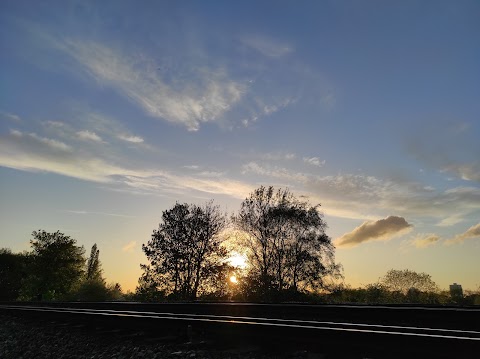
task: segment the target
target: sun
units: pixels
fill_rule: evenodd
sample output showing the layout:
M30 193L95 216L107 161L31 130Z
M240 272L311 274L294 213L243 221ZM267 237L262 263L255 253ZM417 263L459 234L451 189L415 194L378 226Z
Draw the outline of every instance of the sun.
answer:
M229 276L231 277L229 278L231 283L236 284L238 283L238 281L235 275L231 275L233 276Z
M229 256L228 261L232 266L243 269L246 268L247 264L247 259L245 255L239 253L234 251L230 257Z

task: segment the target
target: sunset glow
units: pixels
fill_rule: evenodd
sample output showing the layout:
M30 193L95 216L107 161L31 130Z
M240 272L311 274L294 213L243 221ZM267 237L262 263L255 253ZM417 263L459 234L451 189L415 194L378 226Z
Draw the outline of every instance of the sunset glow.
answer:
M230 256L228 260L229 264L235 267L242 269L247 267L247 260L246 256L241 254L237 252L232 252L232 256Z
M259 186L289 188L296 197L317 205L327 225L326 232L335 247L335 261L342 265L346 285L361 286L374 283L390 269L408 269L429 274L442 290L455 282L472 291L480 287L480 80L480 0L399 1L130 1L44 1L2 1L0 16L0 84L0 246L19 253L29 249L32 230L62 231L88 250L96 242L106 281L120 283L124 290L135 290L147 259L142 249L162 220L162 212L179 203L204 203L212 199L229 218L240 210L242 201ZM243 285L243 269L249 268L240 233L224 248L233 251L227 261L235 267L221 278L237 273ZM227 229L241 231L230 222Z

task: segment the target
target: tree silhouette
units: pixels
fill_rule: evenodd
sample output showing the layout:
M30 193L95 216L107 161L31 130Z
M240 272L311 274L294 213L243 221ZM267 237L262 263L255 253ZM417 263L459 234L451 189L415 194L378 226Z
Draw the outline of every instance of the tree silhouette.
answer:
M32 232L33 239L30 242L32 250L28 276L23 289L23 299L60 299L69 293L80 281L84 273L84 267L85 263L83 246L76 246L76 240L58 231L51 233L42 230Z
M233 218L233 222L237 229L245 234L243 244L248 251L250 265L247 276L247 282L251 291L262 297L277 296L284 291L296 292L320 289L324 284L324 278L329 275L339 277L341 268L334 261L334 247L330 239L325 232L326 224L318 210L319 206L310 206L307 201L298 200L288 189L280 189L276 190L272 187L265 187L261 186L242 202L240 212Z
M208 202L203 207L191 204L182 204L176 203L173 208L162 213L162 221L159 226L158 230L154 230L150 241L142 247L150 264L141 266L144 271L143 281L145 285L143 289L150 290L154 287L178 299L187 300L195 299L200 291L210 290L206 286L210 279L225 268L224 263L227 253L221 245L223 240L220 235L226 224L225 217L220 211L218 206L214 206L212 202Z
M98 281L103 283L105 282L103 278L102 273L101 264L99 260L99 249L98 249L96 244L94 244L91 249L90 255L87 261L86 278L87 281Z
M416 290L424 292L433 292L438 291L438 285L432 280L430 275L425 273L419 273L407 269L403 270L396 270L392 269L387 272L385 276L380 279L380 283L384 285L389 291L397 291L407 295L410 290L410 296L414 296Z
M27 268L30 257L25 253L12 253L10 249L2 248L0 251L0 301L11 301L15 300L19 297L21 288L24 280L27 274Z

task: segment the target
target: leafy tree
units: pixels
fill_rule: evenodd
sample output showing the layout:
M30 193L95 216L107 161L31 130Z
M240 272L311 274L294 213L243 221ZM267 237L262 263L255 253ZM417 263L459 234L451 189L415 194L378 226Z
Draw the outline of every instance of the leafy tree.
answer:
M145 265L141 265L143 272L141 276L138 281L138 285L134 295L134 299L147 302L151 302L160 301L165 299L165 291L159 289L159 280L163 277L156 275L150 266Z
M73 300L80 301L103 301L108 300L108 290L104 282L97 280L83 280L79 285L72 293L68 298Z
M176 203L173 208L162 213L162 221L159 226L158 230L154 230L150 241L142 247L150 264L142 267L145 273L144 279L148 278L147 288L159 290L178 299L187 300L195 299L200 292L216 289L208 286L209 280L223 270L227 252L222 246L223 239L220 235L226 224L225 217L220 211L218 206L214 206L212 202L208 202L203 207L191 204L182 204Z
M23 281L27 274L27 269L29 258L28 254L22 253L23 254L12 253L10 249L2 248L0 251L0 301L11 301L15 300L19 297L21 288Z
M281 189L275 190L271 186L267 188L261 186L242 202L240 211L233 219L233 223L239 231L244 233L243 245L247 248L250 268L246 278L248 289L261 297L277 295L283 292L292 292L317 290L324 286L324 277L329 276L340 277L341 267L334 262L334 253L335 249L330 238L325 234L326 225L319 211L319 206L310 206L308 202L297 199L288 189Z
M107 286L108 294L108 300L122 300L123 298L123 291L120 284L118 283L112 283Z
M76 245L76 240L58 231L51 233L42 230L32 232L33 239L30 242L32 249L31 256L32 260L29 269L29 274L23 289L23 299L60 299L67 295L80 281L84 273L84 267L85 263L84 254L84 247Z
M100 260L99 259L99 250L96 244L94 244L91 249L90 254L86 262L85 275L81 282L71 294L70 298L74 300L85 301L103 301L112 299L112 291L107 286L104 278Z
M102 274L101 264L99 260L99 250L96 244L94 244L91 249L90 255L87 261L86 278L87 281L97 281L102 283L106 282L103 277Z
M380 279L380 283L384 285L389 291L397 291L407 295L410 290L410 297L412 298L417 294L412 288L422 292L434 292L438 291L438 286L431 278L431 276L425 273L419 273L407 269L403 270L396 270L392 269L387 272L385 276Z

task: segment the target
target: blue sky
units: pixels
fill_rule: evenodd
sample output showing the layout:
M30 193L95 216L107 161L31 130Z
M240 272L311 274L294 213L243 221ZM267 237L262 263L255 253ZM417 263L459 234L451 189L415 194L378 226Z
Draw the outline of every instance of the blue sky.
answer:
M17 251L27 249L31 231L41 229L68 233L87 248L97 242L107 278L133 290L140 273L139 264L146 261L140 249L160 221L161 212L178 202L201 203L213 198L228 213L235 212L246 195L261 184L289 187L296 195L307 195L311 203L321 203L330 234L337 247L337 260L344 265L345 281L355 286L374 282L391 268L428 272L442 288L456 281L471 289L478 288L480 268L480 46L479 2L475 1L244 1L240 2L212 1L3 1L0 13L0 234L1 246Z

